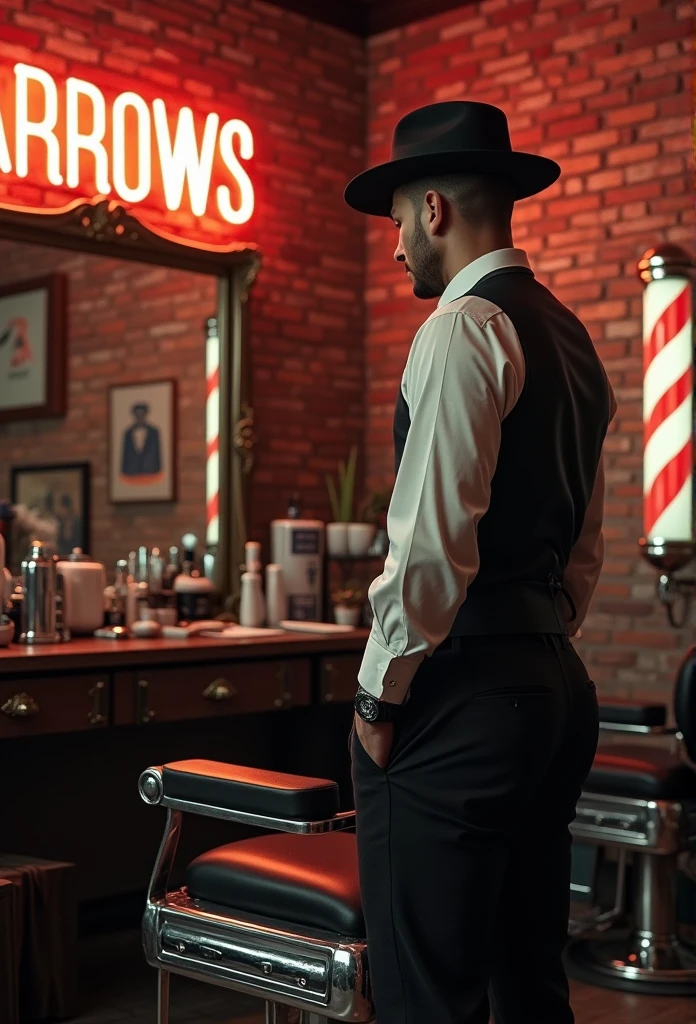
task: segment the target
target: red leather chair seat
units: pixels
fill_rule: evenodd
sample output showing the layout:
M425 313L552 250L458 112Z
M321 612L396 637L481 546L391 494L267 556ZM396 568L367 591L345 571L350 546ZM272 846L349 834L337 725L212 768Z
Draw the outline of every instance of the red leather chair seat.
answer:
M696 770L682 760L670 749L638 743L618 743L599 748L588 779L584 787L584 792L660 800L684 800L696 797Z
M359 889L356 839L354 834L337 832L317 835L276 834L232 843L206 852L191 863L186 871L186 886L191 897L247 914L279 920L301 928L332 933L353 938L365 938L365 928Z

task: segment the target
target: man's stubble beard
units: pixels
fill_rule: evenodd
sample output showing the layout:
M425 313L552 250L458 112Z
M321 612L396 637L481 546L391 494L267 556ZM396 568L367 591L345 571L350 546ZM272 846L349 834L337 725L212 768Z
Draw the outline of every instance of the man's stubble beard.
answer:
M440 297L444 290L444 282L442 276L442 262L427 235L418 216L410 247L411 251L407 258L407 264L413 275L414 279L413 290L417 298L427 300Z

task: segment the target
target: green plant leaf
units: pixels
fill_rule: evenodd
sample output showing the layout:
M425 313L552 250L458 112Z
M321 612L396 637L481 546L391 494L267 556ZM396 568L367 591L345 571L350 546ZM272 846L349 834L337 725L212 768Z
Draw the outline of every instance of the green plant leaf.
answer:
M341 510L338 496L334 479L327 474L326 480L332 512L335 521L340 521Z
M350 522L353 510L354 490L357 460L357 446L353 445L350 451L348 463L344 470L342 482L341 506L342 518L342 522Z

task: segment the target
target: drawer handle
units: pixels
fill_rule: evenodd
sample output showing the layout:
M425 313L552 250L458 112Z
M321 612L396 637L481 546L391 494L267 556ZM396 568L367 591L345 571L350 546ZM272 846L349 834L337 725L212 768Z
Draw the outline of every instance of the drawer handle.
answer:
M336 670L334 665L330 662L325 662L323 666L324 680L324 689L323 698L325 702L333 702L334 695L331 689L332 678Z
M282 689L280 696L273 700L274 707L279 708L290 707L292 703L292 693L291 689L292 681L292 669L288 664L284 663L276 673L276 678L281 685Z
M107 721L106 712L106 685L104 681L100 680L88 691L88 696L93 699L93 706L92 711L87 715L89 724L93 726L100 726L105 725Z
M224 678L219 678L210 683L204 690L202 695L205 699L216 702L228 700L237 695L238 691L234 685Z
M19 693L10 698L1 708L2 712L9 717L18 718L30 717L39 714L40 709L38 704L31 696L26 693Z
M137 680L136 697L136 721L140 724L149 724L155 716L155 712L149 708L149 681L144 679Z

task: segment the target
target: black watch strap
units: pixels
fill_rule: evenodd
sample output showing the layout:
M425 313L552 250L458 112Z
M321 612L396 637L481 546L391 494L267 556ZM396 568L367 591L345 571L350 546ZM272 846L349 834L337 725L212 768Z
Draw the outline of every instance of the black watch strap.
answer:
M359 717L369 723L392 722L397 720L402 710L402 706L379 700L360 686L354 701L355 710Z

